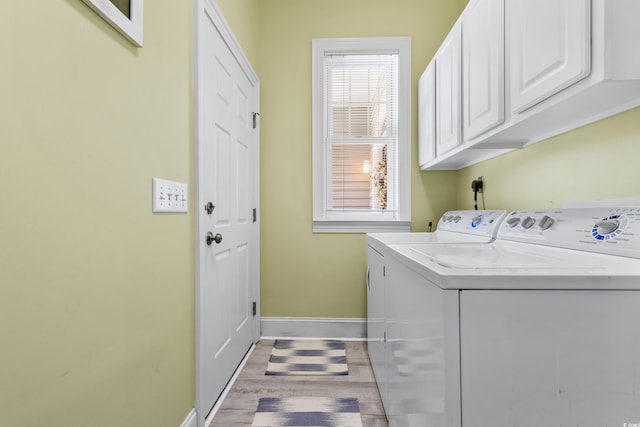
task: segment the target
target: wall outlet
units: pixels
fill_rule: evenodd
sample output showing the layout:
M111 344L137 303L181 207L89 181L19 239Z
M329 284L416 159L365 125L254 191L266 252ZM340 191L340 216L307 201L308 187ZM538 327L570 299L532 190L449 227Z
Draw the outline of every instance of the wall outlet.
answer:
M479 193L483 193L484 188L483 181L483 177L478 177L477 180L473 180L471 186L472 190L475 192Z
M187 184L160 179L153 177L153 212L157 212L161 213L166 212L173 212L186 213L188 210L188 188Z

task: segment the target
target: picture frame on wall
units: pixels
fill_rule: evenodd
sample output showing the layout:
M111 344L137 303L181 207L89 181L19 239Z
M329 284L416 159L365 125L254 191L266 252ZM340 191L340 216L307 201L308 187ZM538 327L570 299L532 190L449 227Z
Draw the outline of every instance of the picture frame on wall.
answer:
M138 47L143 47L143 0L83 0L83 1L131 42Z

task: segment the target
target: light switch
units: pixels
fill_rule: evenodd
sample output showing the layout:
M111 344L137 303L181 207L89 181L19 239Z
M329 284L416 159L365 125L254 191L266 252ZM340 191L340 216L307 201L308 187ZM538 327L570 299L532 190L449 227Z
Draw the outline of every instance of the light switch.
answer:
M153 177L153 212L164 213L172 212L185 213L188 211L188 184L171 181Z

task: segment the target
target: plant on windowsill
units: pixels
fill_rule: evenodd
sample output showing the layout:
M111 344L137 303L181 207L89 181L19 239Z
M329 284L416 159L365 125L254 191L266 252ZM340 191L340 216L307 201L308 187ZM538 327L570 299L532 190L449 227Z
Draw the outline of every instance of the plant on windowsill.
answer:
M376 202L376 208L384 211L387 207L387 164L386 159L378 162L374 172L371 176L376 192L375 200Z

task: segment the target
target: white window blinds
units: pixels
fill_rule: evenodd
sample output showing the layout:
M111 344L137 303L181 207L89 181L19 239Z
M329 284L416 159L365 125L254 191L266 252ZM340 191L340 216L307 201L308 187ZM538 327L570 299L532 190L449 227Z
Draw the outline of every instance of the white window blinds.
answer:
M338 54L324 53L324 102L326 186L326 206L328 211L377 212L396 212L398 208L397 192L398 102L398 54Z
M312 131L313 231L324 233L350 233L396 231L409 231L411 223L411 45L409 37L382 37L378 38L344 38L314 39L312 43Z

